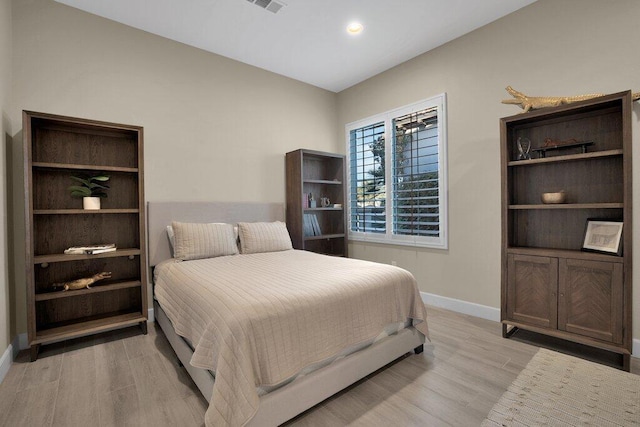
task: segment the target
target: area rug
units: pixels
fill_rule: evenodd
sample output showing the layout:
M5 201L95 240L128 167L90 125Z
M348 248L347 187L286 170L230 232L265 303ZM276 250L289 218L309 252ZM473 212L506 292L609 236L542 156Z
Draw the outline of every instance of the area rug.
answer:
M494 406L482 425L488 427L503 426L640 426L640 376L629 373L545 349L540 349Z

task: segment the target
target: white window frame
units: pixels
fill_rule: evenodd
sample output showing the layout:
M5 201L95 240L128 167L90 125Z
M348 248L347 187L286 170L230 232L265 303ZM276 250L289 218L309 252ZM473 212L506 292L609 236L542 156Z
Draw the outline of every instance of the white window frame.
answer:
M447 135L446 92L433 97L349 123L345 125L345 133L347 160L347 194L348 236L349 240L367 242L432 248L448 250L448 190ZM437 107L438 121L438 158L439 202L439 236L425 236L399 235L393 233L393 198L390 192L392 188L393 154L392 149L394 141L393 124L393 119L405 115L433 107ZM387 192L385 213L386 217L386 233L359 232L351 230L351 162L350 131L368 126L383 121L385 125L385 164L389 166L385 167L385 181Z

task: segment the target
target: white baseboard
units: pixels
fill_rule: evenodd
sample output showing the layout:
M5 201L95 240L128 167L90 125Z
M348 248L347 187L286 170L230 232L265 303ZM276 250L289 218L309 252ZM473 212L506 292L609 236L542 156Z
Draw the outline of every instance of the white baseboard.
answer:
M451 298L423 292L421 292L421 297L425 304L431 305L456 312L473 316L488 320L500 322L500 310L496 308L491 307ZM633 339L632 348L632 357L640 358L640 339Z
M456 312L494 321L500 321L500 310L496 308L491 307L465 301L423 292L421 292L421 296L425 304L431 305Z
M154 310L153 308L148 308L148 318L147 322L149 323L150 321L151 323L155 321Z
M11 343L4 352L0 358L0 384L1 384L9 370L13 362L13 346Z
M26 349L27 336L25 332L24 334L20 334L14 338L13 342L7 348L0 358L0 383L2 383L18 353L21 349L21 345L25 345Z

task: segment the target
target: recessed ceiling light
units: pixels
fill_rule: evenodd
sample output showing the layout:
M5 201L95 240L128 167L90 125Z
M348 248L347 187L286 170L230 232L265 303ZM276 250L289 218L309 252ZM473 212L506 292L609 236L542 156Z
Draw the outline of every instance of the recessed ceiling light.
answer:
M361 33L363 29L363 25L362 24L357 22L352 22L354 23L350 23L347 27L347 31L349 34L353 34L353 35Z

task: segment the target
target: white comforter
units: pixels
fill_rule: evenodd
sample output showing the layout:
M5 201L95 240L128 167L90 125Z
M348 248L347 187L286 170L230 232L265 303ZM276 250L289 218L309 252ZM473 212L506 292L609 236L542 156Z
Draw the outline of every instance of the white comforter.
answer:
M354 344L370 340L379 334L386 324L411 319L418 330L427 336L426 312L413 276L401 268L359 260L331 257L303 251L290 250L281 252L226 256L217 258L180 262L169 260L158 265L155 270L155 296L172 322L177 333L190 341L196 349L190 363L194 366L215 371L216 375L212 400L205 417L206 426L241 426L251 419L258 409L259 399L256 387L276 385L296 374L308 365L327 358Z

